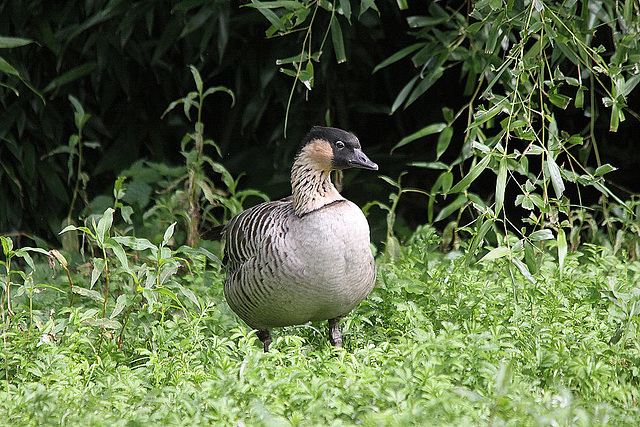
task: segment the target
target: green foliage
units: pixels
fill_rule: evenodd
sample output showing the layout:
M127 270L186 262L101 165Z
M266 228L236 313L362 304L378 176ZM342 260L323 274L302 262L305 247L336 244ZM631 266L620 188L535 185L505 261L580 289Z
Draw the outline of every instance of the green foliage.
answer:
M102 258L101 246L106 248L105 268L97 275L95 299L89 292L94 273L73 267L74 287L84 288L68 308L70 288L66 275L51 277L50 268L35 256L28 265L32 282L14 301L15 315L3 317L3 384L0 403L7 424L30 425L45 423L138 425L179 424L377 425L382 424L474 425L495 424L526 425L635 425L640 415L636 400L640 397L639 294L640 265L613 256L610 250L592 245L567 253L562 280L556 260L546 255L540 261L540 278L535 284L501 266L502 259L469 268L460 253L437 254L441 240L430 226L417 229L394 263L380 263L378 283L372 294L343 321L345 349L332 348L327 342L324 323L276 330L271 353L263 354L256 337L227 307L222 296L223 270L200 250L170 249L174 226L167 229L160 245L132 236L115 237L110 210L83 231L95 247L96 258ZM108 267L112 291L103 292ZM5 237L2 252L16 251ZM107 297L106 317L99 297ZM12 277L22 277L14 262Z

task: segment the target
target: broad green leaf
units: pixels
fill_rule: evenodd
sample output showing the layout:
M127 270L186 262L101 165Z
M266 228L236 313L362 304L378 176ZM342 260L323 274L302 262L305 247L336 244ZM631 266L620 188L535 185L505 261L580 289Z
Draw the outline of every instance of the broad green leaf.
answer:
M70 83L83 77L95 71L98 65L97 62L88 62L78 66L66 72L51 80L49 84L45 88L42 92L49 92L66 84Z
M492 106L489 110L478 110L474 115L474 121L469 125L469 129L479 126L484 123L488 121L494 117L499 113L509 104L509 99L505 97Z
M468 199L466 195L460 194L453 202L446 206L440 211L436 217L435 222L439 221L449 216L463 207L467 203Z
M130 248L135 251L140 251L148 249L157 250L158 248L148 240L144 238L138 238L131 236L117 236L112 239L117 242Z
M0 48L12 48L24 46L35 42L32 40L23 38L11 37L0 36Z
M423 94L442 76L444 71L441 65L448 59L448 55L441 55L434 67L422 80L413 90L411 94L408 98L405 104L405 108L409 107L409 106Z
M551 240L554 238L553 231L549 229L541 229L543 230L538 230L530 234L529 239L533 241L536 241Z
M105 247L109 248L113 251L120 263L123 268L128 271L129 267L128 260L125 252L121 245L113 238L106 238L105 241Z
M110 319L100 318L102 319L86 319L86 323L90 325L90 326L115 330L122 329L122 324L116 320Z
M512 258L511 260L514 265L518 268L521 273L530 283L535 284L536 280L531 273L527 265L520 260L516 258Z
M16 76L19 76L19 72L10 64L4 59L5 58L0 57L0 71L4 72L4 73Z
M108 208L100 219L96 228L96 239L101 246L104 243L106 238L108 235L112 225L113 221L113 217L114 209L112 208Z
M437 170L449 170L450 168L449 166L442 162L437 161L439 162L411 162L407 165L412 166Z
M507 159L503 157L500 161L498 175L497 175L495 199L496 204L495 211L495 215L498 216L502 209L504 204L504 199L506 187L507 169Z
M168 244L174 233L174 230L177 223L173 222L166 230L163 237L163 241L161 246L165 246Z
M538 274L538 266L536 258L536 254L534 246L526 239L524 241L524 245L525 261L529 271L534 274Z
M88 289L78 286L73 286L73 293L75 293L82 296L88 297L98 302L104 302L104 298L96 291Z
M567 245L566 236L564 230L560 228L557 235L557 243L558 255L559 267L560 277L562 277L566 257L568 249Z
M599 177L604 175L610 172L617 170L617 168L612 166L609 164L604 164L597 168L594 174L594 176Z
M200 304L197 298L193 292L189 289L183 286L180 286L180 290L182 294L188 298L191 302L199 308L200 308Z
M489 153L482 160L473 167L471 169L468 174L457 183L454 187L449 190L448 194L457 193L466 190L477 177L484 171L492 157Z
M546 159L547 164L550 177L557 199L560 199L565 189L565 186L561 174L560 170L557 164L551 155L547 154Z
M94 258L93 261L93 268L91 274L90 289L92 289L100 276L104 270L106 265L105 260L101 258Z
M425 43L418 43L411 45L404 48L395 53L377 65L371 73L375 73L379 70L388 66L404 58L412 53L417 50L425 46Z
M128 302L126 293L121 295L117 297L116 304L113 311L109 317L111 319L115 318L118 314L120 314L125 307L126 307Z
M330 26L331 28L331 33L334 50L336 57L337 63L343 63L347 60L346 56L342 31L340 24L336 15L333 15Z
M495 248L489 252L478 261L478 262L482 262L489 261L497 259L502 258L510 254L511 252L510 248L504 246L500 246L500 247Z
M391 151L392 152L396 149L405 145L417 139L433 134L440 132L447 127L445 123L435 123L430 125L429 125L418 131L406 137L405 137L392 148Z
M565 110L571 101L571 97L564 95L556 93L551 93L548 97L549 101L554 105L562 109Z
M2 244L3 249L5 256L8 256L11 251L12 251L13 247L13 241L10 237L0 236L0 240Z
M437 144L436 155L436 160L440 158L440 157L447 149L449 145L452 138L453 132L453 127L448 126L443 129L439 136Z
M339 1L340 5L340 11L345 17L351 25L351 5L350 0L341 0Z
M390 114L392 114L400 107L407 97L415 84L419 76L416 75L407 83L399 93L393 103Z
M481 216L478 221L483 221L479 227L477 232L472 239L467 251L466 257L468 263L471 259L475 254L476 250L480 245L483 241L486 234L488 232L495 222L495 220L491 218L485 218L485 216Z
M197 69L197 68L192 65L189 66L189 67L193 77L196 85L196 88L200 94L203 90L203 84L202 79Z

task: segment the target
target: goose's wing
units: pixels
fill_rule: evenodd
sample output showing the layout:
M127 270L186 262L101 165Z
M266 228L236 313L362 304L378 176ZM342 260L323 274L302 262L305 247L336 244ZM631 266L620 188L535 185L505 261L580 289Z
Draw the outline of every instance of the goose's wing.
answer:
M232 273L250 260L269 258L276 250L278 243L282 244L289 225L288 217L294 215L291 197L275 201L262 203L244 211L232 218L225 226L223 230L223 236L225 240L225 254L224 261L227 265L228 271Z

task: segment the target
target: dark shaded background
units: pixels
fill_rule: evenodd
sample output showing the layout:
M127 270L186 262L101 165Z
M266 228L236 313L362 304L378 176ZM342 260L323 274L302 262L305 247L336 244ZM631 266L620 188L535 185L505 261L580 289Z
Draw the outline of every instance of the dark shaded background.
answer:
M92 116L85 130L85 139L100 142L100 150L85 149L85 169L89 175L86 200L76 204L75 216L87 214L86 205L98 195L111 194L115 178L135 161L142 158L175 165L185 161L179 152L181 137L192 128L178 108L161 120L161 115L170 102L195 89L188 66L194 64L200 71L206 87L223 85L234 91L237 100L233 108L227 95L208 97L204 112L205 134L219 145L224 156L220 161L236 176L244 172L241 187L260 189L275 198L289 194L288 172L299 142L311 126L324 123L328 113L332 125L357 133L369 157L380 164L380 173L396 179L403 169L411 172L403 178L403 184L429 190L438 173L406 166L406 162L434 160L437 134L417 141L391 153L390 149L403 137L442 118L442 107L459 108L466 102L458 66L450 69L424 96L408 108L389 116L389 109L400 89L416 73L408 58L373 74L373 67L411 42L405 16L424 12L422 3L412 5L408 11L399 11L395 1L378 1L380 15L370 9L358 19L356 3L351 27L342 21L348 61L338 65L330 42L325 44L321 61L315 65L315 86L310 92L298 83L292 101L286 138L284 134L284 117L293 79L277 70L276 60L299 53L303 35L299 32L285 37L265 38L268 23L260 13L235 1L74 1L58 2L36 1L6 1L0 4L0 35L33 39L35 43L19 48L0 50L0 55L16 67L29 83L44 95L46 106L28 88L14 79L8 82L19 89L20 96L1 86L2 113L0 117L0 232L39 236L54 243L69 208L73 182L68 181L67 154L46 155L67 142L75 130L69 95L75 96ZM609 113L603 109L596 121L597 141L602 161L620 169L607 176L621 197L640 191L640 157L634 146L639 122L629 114L617 133L608 133ZM367 171L347 171L343 194L361 205L375 199L386 202L391 187ZM407 195L399 206L399 226L411 228L426 221L426 197ZM561 128L579 134L589 122L582 112L569 108L557 116ZM496 177L485 172L472 188L485 199L491 199ZM451 161L460 151L464 128L457 128L444 161ZM379 239L385 227L382 211L371 209L374 232ZM329 21L329 14L320 10L315 24L318 42ZM587 188L582 191L583 203L595 203L599 195ZM629 108L640 111L638 91L629 98ZM450 7L465 7L463 2L449 2ZM593 152L586 161L594 165ZM513 206L508 193L506 206Z

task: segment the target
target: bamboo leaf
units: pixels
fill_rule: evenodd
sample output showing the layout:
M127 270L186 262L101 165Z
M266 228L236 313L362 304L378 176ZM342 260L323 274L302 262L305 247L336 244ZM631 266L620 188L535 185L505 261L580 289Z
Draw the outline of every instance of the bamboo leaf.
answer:
M561 227L558 231L557 240L558 257L560 277L562 277L565 262L568 249L567 246L566 236L564 231Z
M174 233L174 230L177 223L175 222L174 222L167 228L165 232L163 237L163 241L161 246L166 246L169 242Z
M372 74L375 73L381 69L386 67L404 58L412 53L417 50L425 46L425 43L417 43L412 45L411 45L404 48L395 53L377 65L372 72Z
M401 147L417 139L433 134L440 132L447 127L445 123L435 123L430 125L429 125L418 131L406 137L405 137L392 148L391 151L392 152L396 149Z
M457 193L462 191L468 188L475 179L484 171L488 164L491 159L491 155L487 154L483 159L470 170L468 174L457 183L454 187L449 190L448 194Z
M442 209L438 214L435 220L435 222L439 221L447 217L461 208L467 203L468 199L466 195L460 194L454 201Z
M442 154L446 151L449 146L453 133L453 128L449 126L445 127L439 135L436 151L436 160L440 158Z
M549 173L554 190L556 194L556 198L560 199L565 189L565 186L561 174L560 170L557 164L553 158L548 154L546 157L546 162L548 167Z
M98 302L104 302L104 298L96 291L88 289L78 286L73 286L73 292L79 295L83 296L88 297Z
M499 214L503 207L504 203L504 199L506 187L507 169L507 159L503 157L500 162L496 185L496 189L495 204L496 202L495 212L496 216Z
M97 62L89 62L78 66L51 80L51 82L47 85L43 91L46 93L79 79L93 72L97 69Z
M495 248L489 252L478 261L479 262L484 262L493 260L505 257L506 256L511 252L510 248L502 246Z
M332 40L337 62L339 63L343 63L347 61L345 50L343 37L342 30L340 24L336 15L334 15L330 23Z
M392 105L390 114L392 114L400 107L407 97L415 84L419 76L416 75L407 83L399 93L394 101Z

